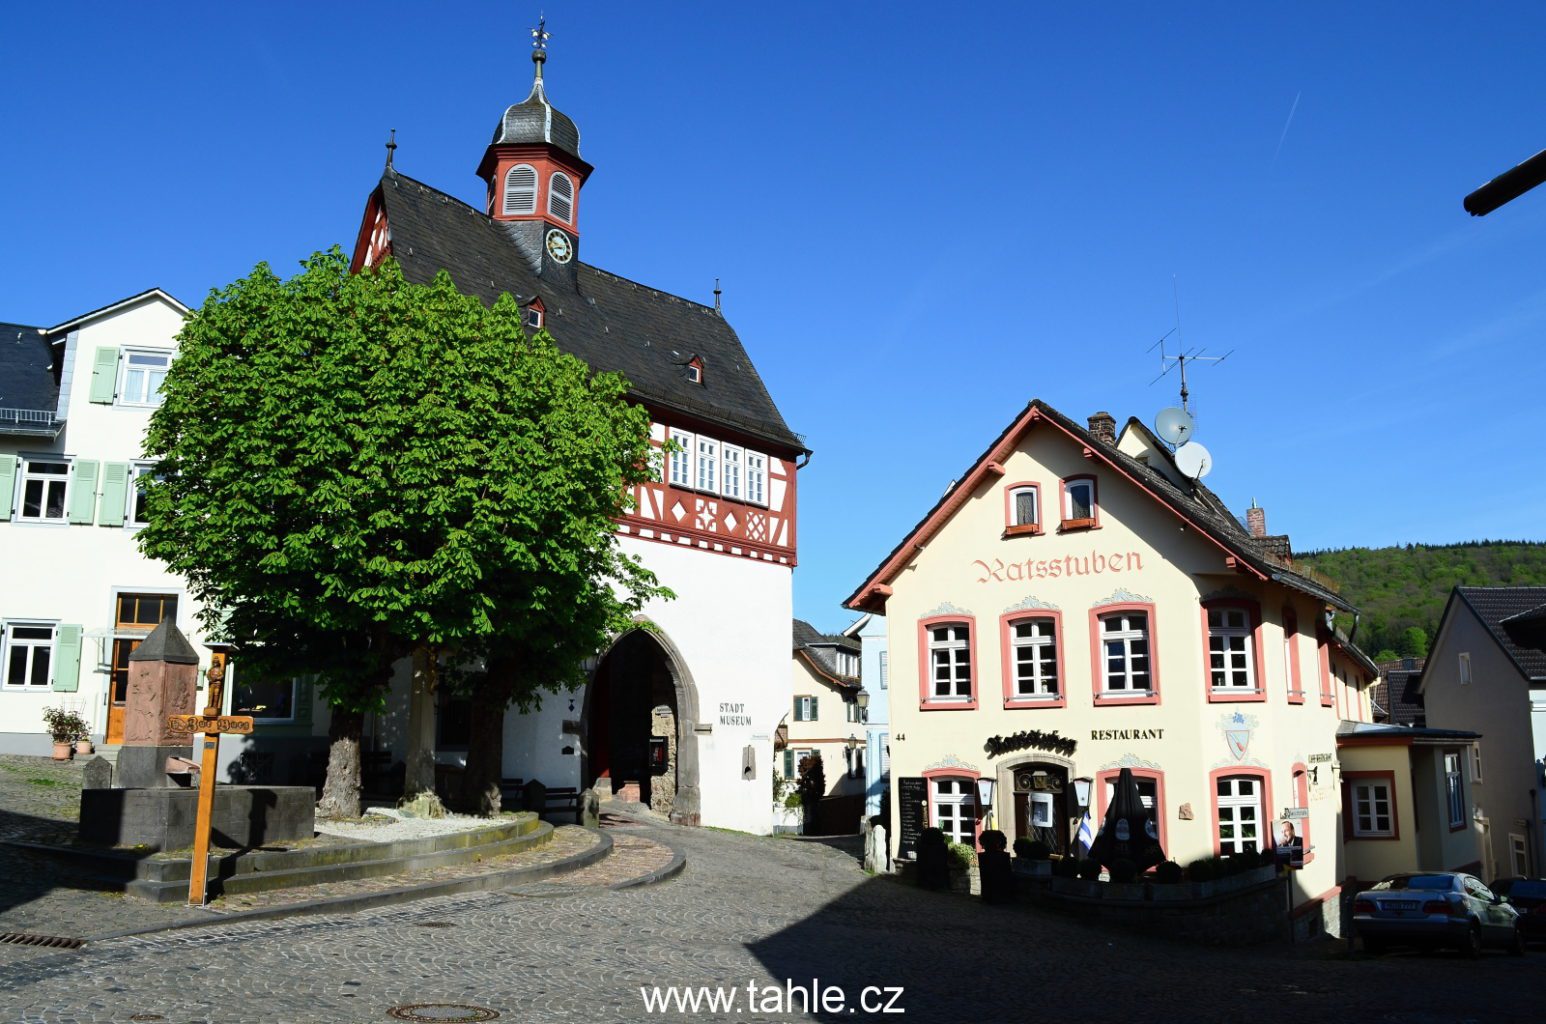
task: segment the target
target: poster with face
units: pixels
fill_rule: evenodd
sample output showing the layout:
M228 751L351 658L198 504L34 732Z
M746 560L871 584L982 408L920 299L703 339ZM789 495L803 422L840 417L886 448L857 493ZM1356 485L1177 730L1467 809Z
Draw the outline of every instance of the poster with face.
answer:
M1278 865L1296 871L1304 866L1304 846L1298 822L1288 819L1280 819L1275 825L1275 851Z

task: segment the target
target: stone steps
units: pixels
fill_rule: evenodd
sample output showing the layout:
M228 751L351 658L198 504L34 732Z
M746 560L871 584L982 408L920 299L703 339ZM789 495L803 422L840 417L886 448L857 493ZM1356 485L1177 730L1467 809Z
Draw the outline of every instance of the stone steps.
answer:
M411 873L436 867L457 865L518 853L548 843L554 827L525 812L506 823L419 839L376 843L345 843L290 850L254 851L213 855L210 865L211 894L234 895ZM23 848L78 865L84 881L153 902L177 902L186 898L192 858L151 858L124 851L16 843Z

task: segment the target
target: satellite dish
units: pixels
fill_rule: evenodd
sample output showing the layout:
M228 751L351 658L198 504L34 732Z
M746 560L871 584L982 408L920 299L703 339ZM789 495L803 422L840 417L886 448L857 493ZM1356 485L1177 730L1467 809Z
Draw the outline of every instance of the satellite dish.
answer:
M1182 474L1194 480L1198 480L1210 473L1212 466L1211 454L1200 443L1188 442L1177 449L1174 456L1176 465Z
M1194 421L1190 414L1181 408L1171 407L1160 410L1155 421L1156 432L1166 442L1175 445L1183 444L1189 441L1194 429Z

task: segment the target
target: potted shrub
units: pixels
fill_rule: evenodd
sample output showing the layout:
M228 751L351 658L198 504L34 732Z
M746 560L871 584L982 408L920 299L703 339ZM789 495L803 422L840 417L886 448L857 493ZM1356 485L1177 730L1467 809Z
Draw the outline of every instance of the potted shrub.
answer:
M948 843L948 861L950 873L950 886L955 891L971 894L979 892L978 885L977 856L973 848L965 844L952 841Z
M1042 876L1051 876L1052 870L1051 855L1052 851L1049 845L1044 842L1021 836L1016 839L1014 844L1015 856L1014 869L1017 873Z
M74 750L76 754L83 755L89 755L93 753L94 747L90 740L89 727L83 721L81 727L75 738Z
M61 707L44 707L41 712L45 727L53 739L53 759L59 761L69 760L73 755L73 745L78 738L88 734L88 728L85 722L77 712Z

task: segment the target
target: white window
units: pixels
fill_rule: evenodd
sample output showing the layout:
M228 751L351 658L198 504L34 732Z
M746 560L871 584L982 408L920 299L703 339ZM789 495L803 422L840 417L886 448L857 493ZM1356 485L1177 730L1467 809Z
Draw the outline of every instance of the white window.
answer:
M1039 522L1039 497L1038 488L1030 485L1013 489L1010 493L1010 504L1011 526L1036 526Z
M879 654L879 688L883 690L888 688L888 652L882 650Z
M1256 691L1252 648L1253 632L1248 612L1240 608L1221 607L1207 609L1211 687L1217 691Z
M293 679L265 679L237 672L231 699L231 714L256 717L269 724L294 721L298 694L298 681ZM451 716L443 709L437 719L442 725L450 724Z
M1512 833L1509 836L1512 872L1515 877L1529 877L1528 848L1524 836Z
M816 720L818 713L818 699L814 696L797 696L794 700L794 719L798 722L808 722Z
M508 215L531 214L536 212L537 172L533 166L525 164L517 164L508 171L505 181L503 200L503 214Z
M867 721L866 709L861 709L858 705L856 701L845 701L846 722L851 723L863 723Z
M1382 780L1360 780L1353 781L1350 787L1352 822L1352 835L1362 838L1392 837L1394 833L1392 810L1392 796L1389 784Z
M1082 524L1092 523L1095 518L1096 503L1095 494L1095 482L1092 477L1070 479L1064 482L1064 503L1063 518L1065 523Z
M749 502L761 505L767 505L766 488L767 457L761 453L745 450L745 499Z
M690 383L702 384L702 366L696 363L689 363L687 367L687 378Z
M693 486L692 462L694 446L694 436L690 433L673 428L669 432L670 440L676 443L677 449L671 453L669 464L669 482L675 486L688 487Z
M696 486L700 491L718 492L719 442L699 435L697 439L696 458Z
M933 826L941 829L948 840L975 846L975 787L972 780L963 778L932 779L932 796Z
M1009 624L1016 697L1024 698L1057 698L1059 691L1057 673L1057 643L1055 619L1042 617L1020 620Z
M1480 743L1478 742L1471 746L1471 781L1474 783L1482 782L1482 761Z
M929 626L929 651L931 671L930 700L938 702L956 702L969 701L972 696L972 675L970 645L970 625L963 623Z
M26 458L23 462L19 519L23 521L46 522L66 522L66 502L69 483L69 462L65 460L37 459Z
M135 463L131 469L131 477L126 512L126 523L132 526L142 526L147 524L145 485L154 478L153 465L148 463Z
M51 685L53 656L57 628L51 623L25 622L7 622L4 629L4 687L10 689L45 689Z
M1461 761L1459 752L1445 752L1444 757L1445 785L1448 814L1448 823L1451 829L1459 829L1465 826L1465 802L1461 772Z
M1151 677L1148 632L1148 615L1143 612L1128 611L1107 615L1100 618L1100 628L1104 654L1102 670L1103 690L1109 694L1147 694L1151 692Z
M118 404L136 406L155 406L161 404L162 398L159 392L171 363L171 353L127 350L123 360L123 380L118 393Z
M1460 685L1470 685L1472 681L1471 656L1469 652L1461 652L1458 656L1458 680Z
M525 326L529 329L535 330L540 329L543 325L543 311L535 306L527 306L525 312Z
M1256 777L1246 776L1220 777L1217 783L1219 845L1222 854L1260 850L1265 840L1262 818L1260 783Z
M722 448L722 465L723 485L722 492L725 497L740 500L743 495L743 449L726 443Z
M562 172L555 172L550 179L548 203L548 211L550 215L567 224L572 218L574 191L572 180Z

